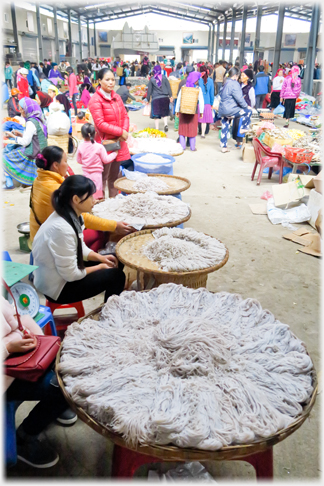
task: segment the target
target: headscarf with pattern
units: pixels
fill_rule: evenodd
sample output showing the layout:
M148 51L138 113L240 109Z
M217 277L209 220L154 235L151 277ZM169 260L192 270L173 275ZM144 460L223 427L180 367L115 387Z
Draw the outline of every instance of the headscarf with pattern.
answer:
M44 122L44 119L42 111L40 107L36 101L28 97L24 97L26 98L22 98L19 102L20 107L24 110L26 117L27 121L31 119L31 118L35 119L40 123L42 128L44 132L45 137L47 138L47 130L46 126Z
M161 87L162 81L161 67L160 65L156 65L155 67L154 65L153 72L154 78L156 82L158 87Z
M194 87L195 83L198 81L201 76L201 73L194 71L188 75L186 82L186 87Z

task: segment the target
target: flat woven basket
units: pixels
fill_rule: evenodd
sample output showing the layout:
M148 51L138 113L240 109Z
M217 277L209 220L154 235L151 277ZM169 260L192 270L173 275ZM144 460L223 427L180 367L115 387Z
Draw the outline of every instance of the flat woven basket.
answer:
M142 249L145 245L154 240L152 233L155 230L144 230L126 236L119 241L116 246L116 254L118 259L128 267L132 268L145 275L153 275L155 280L154 288L164 283L170 283L181 284L187 287L194 288L206 287L208 273L216 271L223 267L229 259L229 251L226 247L226 254L223 260L219 263L204 269L186 272L167 272L160 269L157 263L150 260L143 254Z
M171 175L157 174L148 174L149 177L158 177L162 181L168 184L169 188L168 190L156 192L160 195L168 195L177 194L186 190L190 187L191 183L188 179L176 176ZM114 187L123 192L128 194L137 193L141 191L132 189L136 181L130 180L124 177L117 179L114 183Z
M48 146L53 145L58 146L64 150L67 155L68 151L69 139L69 134L65 134L67 135L56 136L52 135L48 135L47 141L48 145Z
M131 155L136 155L140 153L145 153L143 152L138 152L131 149L133 148L129 147L129 151ZM184 154L182 153L184 153L183 149L182 151L178 153L166 154L174 157ZM152 151L151 153L153 153ZM162 155L161 153L160 155Z
M314 367L313 378L313 385L314 389L309 402L305 405L301 414L291 425L284 429L282 429L266 439L250 443L223 447L216 451L201 450L193 448L181 448L171 445L167 446L153 445L138 445L134 447L129 446L121 436L115 433L106 425L100 423L92 417L83 409L75 404L65 388L61 375L56 371L59 384L63 394L70 406L77 414L79 418L94 430L103 436L109 439L115 444L137 452L141 454L152 456L160 459L164 461L220 461L240 459L250 455L264 451L282 441L298 429L305 421L308 417L315 403L318 388L316 372ZM101 306L77 321L80 323L85 319L90 318L98 321L102 307ZM60 360L62 344L56 358L56 370Z
M177 98L178 92L178 88L181 81L179 78L179 80L175 80L169 79L169 81L172 93L172 97L175 99Z
M199 89L195 88L193 88L182 86L181 90L180 113L185 114L192 114L192 115L196 114L197 105L198 101L199 93Z

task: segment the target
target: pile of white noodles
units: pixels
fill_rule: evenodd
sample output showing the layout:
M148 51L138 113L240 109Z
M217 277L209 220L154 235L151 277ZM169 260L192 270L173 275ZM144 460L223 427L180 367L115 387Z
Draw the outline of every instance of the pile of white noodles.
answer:
M93 213L102 218L119 221L123 221L131 225L133 223L143 223L144 226L153 225L160 225L181 220L189 215L189 205L185 203L173 196L159 195L154 192L147 192L145 193L131 194L127 196L118 195L114 198L108 199L94 206Z
M254 299L243 300L241 296L224 292L212 294L204 288L191 289L169 283L147 292L124 291L120 296L112 296L104 306L100 322L90 319L70 325L65 335L59 368L67 391L75 403L96 419L124 437L129 444L166 444L210 450L216 450L226 445L252 442L270 436L293 422L301 413L312 393L312 363L303 343L290 332L289 326L278 321Z
M204 269L215 265L221 262L224 258L226 254L226 249L225 245L216 239L196 231L191 228L182 229L176 228L162 228L152 232L155 240L147 244L143 249L144 255L151 260L159 264L160 268L165 271L172 271L183 272Z
M135 182L132 188L132 189L137 190L140 192L145 192L150 191L159 192L166 191L170 189L170 186L160 178L156 177L146 177L148 178L143 178Z

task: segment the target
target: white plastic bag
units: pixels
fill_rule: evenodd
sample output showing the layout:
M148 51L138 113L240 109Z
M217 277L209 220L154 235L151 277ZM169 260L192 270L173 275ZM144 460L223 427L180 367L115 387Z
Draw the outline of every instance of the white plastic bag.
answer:
M299 205L286 210L275 207L273 197L267 201L267 213L268 217L272 224L295 223L300 223L305 222L310 220L311 216L310 212L306 205L302 203Z
M47 130L49 135L59 136L68 134L69 132L71 123L69 118L66 114L62 109L64 110L63 104L57 103L51 103L49 106L49 115L47 119Z
M188 462L190 463L181 464L173 469L171 469L163 476L169 481L175 482L180 481L184 481L197 482L195 481L204 482L216 482L214 479L200 462Z
M145 105L143 111L143 116L150 116L151 114L151 104L149 103Z

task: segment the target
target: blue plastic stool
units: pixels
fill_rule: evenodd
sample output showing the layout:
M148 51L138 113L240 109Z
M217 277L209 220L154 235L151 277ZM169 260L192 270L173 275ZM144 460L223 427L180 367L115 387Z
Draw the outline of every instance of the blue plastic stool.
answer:
M7 261L11 262L12 260L8 251L2 251L2 261Z
M16 411L18 407L22 402L12 401L7 401L5 405L5 452L6 466L10 467L14 466L17 462L17 449L16 438L15 415Z
M51 311L49 307L41 305L40 305L38 314L36 315L34 319L40 328L44 328L48 323L50 326L52 335L57 337L57 333L54 318Z

